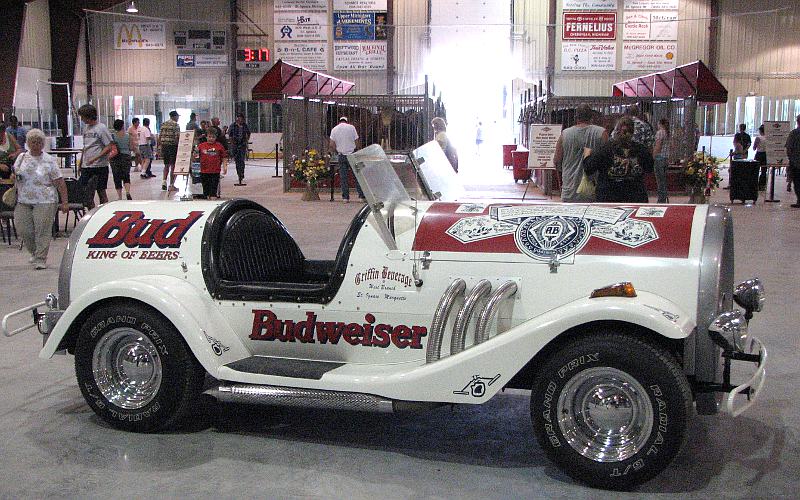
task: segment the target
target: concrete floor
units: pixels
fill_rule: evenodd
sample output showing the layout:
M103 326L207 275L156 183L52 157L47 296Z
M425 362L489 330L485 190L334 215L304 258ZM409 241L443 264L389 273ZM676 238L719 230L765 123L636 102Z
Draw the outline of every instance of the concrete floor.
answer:
M0 498L78 497L319 498L607 498L610 494L575 483L548 462L532 435L527 393L509 390L480 407L443 408L425 414L398 416L208 404L198 410L195 425L180 432L150 435L114 431L98 419L84 402L76 383L71 355L47 361L36 358L41 342L36 332L0 340ZM666 471L631 494L613 494L617 497L702 498L796 498L800 487L800 370L798 366L797 306L800 238L800 210L790 209L783 176L778 178L779 204L734 205L737 281L756 275L765 281L768 293L767 308L751 322L751 332L760 337L770 350L767 386L759 403L736 420L726 416L696 417L691 424L688 447ZM299 193L284 194L272 168L248 166L248 187L233 187L232 175L223 180L223 195L253 198L273 210L290 229L309 258L331 257L359 203L301 202ZM67 239L56 238L51 248L50 269L33 272L17 245L0 245L0 279L4 312L38 301L56 288L58 263ZM466 167L462 174L472 193L519 197L524 187L512 183L510 173L488 162ZM163 197L158 179L144 181L134 176L133 194L136 199ZM714 200L726 202L727 191L718 190Z

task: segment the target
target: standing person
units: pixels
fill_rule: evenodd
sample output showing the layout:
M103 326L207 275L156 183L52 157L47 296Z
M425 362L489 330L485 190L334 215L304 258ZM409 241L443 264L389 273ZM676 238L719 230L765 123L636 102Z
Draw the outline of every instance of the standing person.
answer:
M633 120L628 117L622 117L617 125L618 132L616 137L593 153L586 159L585 172L589 175L598 172L597 189L597 202L637 203L649 203L646 187L644 181L644 174L653 171L653 158L649 150L638 142L632 141L635 127Z
M31 129L26 136L29 151L19 156L15 163L17 194L17 202L14 212L14 222L26 249L31 255L30 261L36 269L45 269L52 233L53 222L59 203L59 194L61 199L60 208L63 213L68 213L67 188L54 157L43 151L46 138L40 129Z
M164 168L162 180L162 190L167 191L169 182L169 192L177 189L172 185L173 181L173 172L176 160L180 132L180 128L177 122L179 115L177 111L173 110L169 112L170 119L162 124L158 137L158 144L164 164Z
M141 167L142 173L140 177L145 179L155 177L151 170L152 162L154 158L153 145L153 135L149 127L150 123L149 118L145 117L142 121L142 126L137 129L138 136L137 140L139 153L141 158Z
M140 121L138 117L134 117L131 122L131 126L129 127L127 132L130 136L135 146L131 151L131 155L135 161L135 165L134 165L136 172L141 170L142 159L139 151L138 144L138 130L140 127Z
M11 115L9 118L9 125L6 130L14 137L22 150L24 150L26 146L26 133L28 132L28 128L23 126L15 115Z
M228 141L226 137L227 126L224 131L220 126L220 121L219 117L213 117L209 126L209 129L213 127L216 131L217 141L221 143L229 154L230 150Z
M89 184L92 178L96 179L96 190L100 204L108 203L108 198L106 193L109 168L108 154L113 148L114 143L111 133L105 125L98 122L98 111L92 104L85 104L78 109L78 114L82 122L87 125L83 133L83 146L79 180L84 188Z
M478 155L480 155L480 151L481 145L484 141L484 134L482 126L482 122L479 121L476 130L476 136L475 140L476 144L476 151Z
M344 203L349 203L349 165L346 155L353 153L356 149L359 136L354 126L348 123L348 119L345 115L339 118L339 122L331 131L330 135L329 148L332 153L337 153L340 178L340 184ZM360 198L364 198L363 192L356 178L356 187Z
M458 156L457 151L447 135L446 131L447 125L445 119L441 117L434 117L431 123L434 133L434 138L442 149L445 155L455 172L458 173Z
M667 169L671 152L670 149L671 144L670 121L663 117L659 122L658 130L655 137L655 144L653 150L655 178L656 177L658 197L657 203L668 203L667 180Z
M245 159L247 154L250 136L251 134L249 128L245 122L245 116L241 113L237 113L235 122L228 128L228 135L230 139L229 145L231 154L235 161L238 181L235 186L244 186Z
M789 163L788 176L789 180L793 182L795 186L795 193L797 197L797 203L791 205L792 208L800 208L800 189L797 189L800 181L800 114L796 118L797 127L790 132L785 145Z
M8 179L12 176L13 169L12 167L16 159L22 150L14 136L8 132L5 124L0 123L0 179Z
M195 112L191 112L189 121L186 126L185 130L187 131L194 130L198 130L199 128L196 118L196 114Z
M118 154L110 160L112 175L118 199L122 199L122 189L124 185L125 195L127 200L132 200L130 192L130 172L132 156L131 152L135 150L136 146L133 138L130 134L123 131L124 123L122 119L116 119L113 125L114 130L113 139L118 149Z
M561 198L563 202L576 202L593 201L584 199L576 192L584 174L583 161L590 151L600 147L608 141L608 132L602 127L590 124L592 117L593 111L587 104L580 104L576 110L576 124L562 131L556 145L556 150L554 156L554 163L562 178Z
M734 159L747 159L751 142L751 136L746 133L746 124L739 124L739 132L735 134L733 142L734 148Z
M753 150L756 151L754 158L760 165L760 173L758 181L759 190L765 190L767 182L767 159L766 152L765 131L763 123L758 129L759 135L754 139Z
M638 105L633 105L628 107L625 113L625 117L629 118L634 123L634 131L631 139L651 151L654 146L655 138L652 127L651 125L642 119L641 111ZM615 138L619 132L616 127L612 133L612 138ZM616 125L619 125L619 120Z
M206 134L206 142L198 144L198 150L200 158L200 171L204 198L218 197L219 187L220 173L227 174L226 150L221 143L217 142L216 129L209 129Z
M209 124L205 119L200 122L200 127L197 131L196 136L198 143L206 142L206 137Z

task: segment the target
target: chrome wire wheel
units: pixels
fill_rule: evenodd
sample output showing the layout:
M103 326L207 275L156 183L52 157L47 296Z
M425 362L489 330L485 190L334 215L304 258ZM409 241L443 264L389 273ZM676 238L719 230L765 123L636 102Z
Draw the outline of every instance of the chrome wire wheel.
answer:
M163 376L161 359L155 346L149 338L136 329L123 327L111 330L98 341L94 348L92 358L92 370L97 387L107 400L118 407L129 410L142 408L152 401L158 392Z
M597 367L583 370L569 380L560 393L557 405L558 421L561 432L569 444L581 455L596 462L617 462L626 460L640 451L650 436L653 423L653 409L651 400L642 385L628 373L611 367Z

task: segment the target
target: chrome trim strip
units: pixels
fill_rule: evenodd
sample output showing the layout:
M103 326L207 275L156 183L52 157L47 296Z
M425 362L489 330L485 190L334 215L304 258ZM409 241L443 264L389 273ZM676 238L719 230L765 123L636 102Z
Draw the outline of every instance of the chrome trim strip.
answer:
M462 306L457 315L451 338L450 355L453 355L463 351L465 348L466 332L474 312L479 302L485 298L491 291L492 286L490 281L484 279L479 281L466 297Z
M212 396L221 402L227 402L327 409L338 409L354 411L366 411L388 413L393 412L393 401L369 394L286 387L263 385L238 384L229 386L221 386L203 392Z
M440 359L441 355L441 346L445 327L455 300L464 294L466 287L466 282L459 277L450 284L443 294L433 316L432 324L426 352L426 363L431 363Z
M517 284L513 281L507 281L500 286L489 298L486 305L480 313L477 322L475 332L475 345L485 342L489 337L487 331L492 319L497 313L499 307L503 300L509 299L515 295L518 289Z

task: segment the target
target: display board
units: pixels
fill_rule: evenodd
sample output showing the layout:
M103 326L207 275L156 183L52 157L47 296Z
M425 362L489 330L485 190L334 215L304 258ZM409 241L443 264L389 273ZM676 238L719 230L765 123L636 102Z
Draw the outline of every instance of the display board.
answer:
M114 39L113 46L115 50L161 50L166 49L165 23L161 22L144 22L122 23L115 22L113 25L113 33Z
M786 141L792 129L790 122L784 121L764 121L765 137L765 145L767 160L767 164L773 166L788 166L788 158L786 152Z
M335 70L362 71L383 70L387 68L388 47L387 40L387 0L333 0L334 11L332 17L334 39L333 60Z
M616 40L616 13L610 12L601 13L593 12L563 12L563 40Z
M557 142L560 136L562 128L562 124L531 124L529 131L529 145L528 168L535 169L555 169L555 165L553 161Z
M617 42L562 42L562 48L561 69L565 71L612 71L616 69L616 62Z
M194 145L194 140L195 132L191 130L189 131L180 132L176 161L173 172L174 176L183 175L189 175L191 170L191 163Z
M226 49L226 32L223 30L197 29L190 29L188 30L182 30L173 32L176 49L181 50L211 50L220 51Z
M624 42L623 47L622 70L638 70L650 72L664 71L672 68L676 66L676 62L677 42Z
M220 67L226 67L228 64L228 59L226 54L176 54L176 68L197 68Z
M327 71L329 67L328 23L329 25L328 4L327 0L275 0L274 5L274 21L275 59L281 59L290 64L317 71Z

